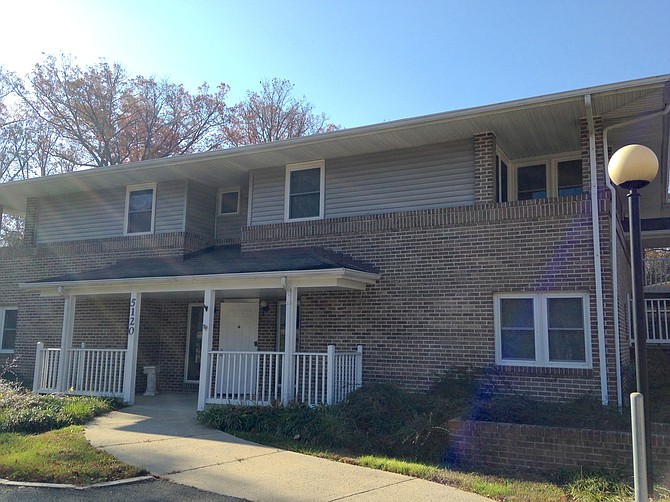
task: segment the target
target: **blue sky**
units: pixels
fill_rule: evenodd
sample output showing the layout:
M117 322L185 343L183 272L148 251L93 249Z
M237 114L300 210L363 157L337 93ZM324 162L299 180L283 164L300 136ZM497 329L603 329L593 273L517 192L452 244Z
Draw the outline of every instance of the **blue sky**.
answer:
M193 89L206 80L212 87L222 81L231 86L230 103L240 100L248 89L258 89L260 79L275 77L291 79L298 95L303 95L337 124L349 127L493 103L638 78L670 73L670 1L473 0L337 1L118 0L14 0L3 8L3 28L0 32L0 65L23 74L46 53L68 52L87 65L101 57L122 63L131 73L164 77Z

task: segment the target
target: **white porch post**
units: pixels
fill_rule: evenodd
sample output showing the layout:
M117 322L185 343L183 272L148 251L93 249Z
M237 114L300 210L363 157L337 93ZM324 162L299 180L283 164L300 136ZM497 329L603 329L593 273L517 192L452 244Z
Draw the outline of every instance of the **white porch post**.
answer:
M127 337L127 347L125 359L123 387L123 401L134 405L138 342L140 320L141 304L141 293L133 291L130 296L129 316Z
M67 295L65 298L63 320L62 327L61 344L59 356L59 360L57 380L57 390L60 392L67 392L67 371L69 351L72 344L74 325L74 321L76 305L76 296Z
M295 363L294 356L296 349L297 300L298 287L289 286L284 278L282 278L282 284L286 292L286 314L285 337L285 347L283 368L282 381L282 405L287 406L295 397Z
M210 363L210 356L209 352L212 350L213 338L213 330L215 318L215 311L216 301L215 297L216 291L209 289L204 292L204 304L200 366L200 370L198 394L198 403L197 407L198 411L204 411L209 388L211 384Z
M355 368L356 366L355 373L355 389L362 387L363 362L363 345L357 345L357 352L356 361Z
M33 393L36 393L40 390L41 386L43 366L43 350L44 346L42 342L38 342L36 352L34 373L33 384Z
M331 406L334 402L335 394L335 346L331 344L327 346L327 354L326 389L326 404Z

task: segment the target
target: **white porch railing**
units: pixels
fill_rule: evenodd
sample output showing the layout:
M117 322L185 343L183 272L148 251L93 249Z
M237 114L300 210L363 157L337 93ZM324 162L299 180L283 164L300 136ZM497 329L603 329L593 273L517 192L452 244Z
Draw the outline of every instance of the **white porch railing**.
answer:
M268 405L281 400L282 395L284 352L259 352L209 351L208 368L210 379L205 402L209 404L225 404ZM362 346L355 352L335 352L335 346L330 345L326 353L299 352L294 354L294 386L293 399L297 402L311 406L337 403L362 384Z
M666 298L659 298L645 299L647 339L647 344L658 344L656 345L670 344L670 297ZM629 325L632 325L631 313L632 309L629 301ZM631 344L635 341L631 330Z
M268 404L281 399L281 389L280 384L282 371L283 353L277 352L250 352L210 351L208 359L210 382L206 402L212 404Z
M68 350L64 361L65 369L59 386L58 378L60 359L60 349L44 348L43 343L38 343L36 357L33 390L40 393L61 392L77 395L102 396L123 397L123 382L126 357L126 349L94 349L86 348L83 343L81 348L72 348Z
M39 393L45 393L58 392L58 372L60 353L60 348L45 348L42 342L38 342L37 346L33 384L33 391Z
M644 260L645 282L644 281L645 286L652 286L664 284L670 286L670 258L662 257L657 258L647 258Z

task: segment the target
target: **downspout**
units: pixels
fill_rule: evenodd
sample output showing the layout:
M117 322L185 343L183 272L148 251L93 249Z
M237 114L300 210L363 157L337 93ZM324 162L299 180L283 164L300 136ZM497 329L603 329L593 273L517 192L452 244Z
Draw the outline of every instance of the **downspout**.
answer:
M620 410L623 405L623 392L621 378L621 357L618 293L618 275L617 242L616 232L617 224L617 215L616 207L617 201L617 192L608 175L605 175L606 186L610 190L612 203L611 212L611 247L613 279L612 278L613 288L614 330L615 336L616 369L617 389L617 405ZM608 173L609 155L608 135L610 130L633 124L651 118L668 114L670 111L670 104L663 110L640 117L606 127L603 131L603 150L605 166L605 172Z
M598 190L596 160L596 140L591 95L587 93L584 97L587 117L589 144L590 185L594 258L596 295L597 333L598 337L601 395L602 402L605 406L609 403L608 394L607 372L605 346L603 296L602 271L599 229Z

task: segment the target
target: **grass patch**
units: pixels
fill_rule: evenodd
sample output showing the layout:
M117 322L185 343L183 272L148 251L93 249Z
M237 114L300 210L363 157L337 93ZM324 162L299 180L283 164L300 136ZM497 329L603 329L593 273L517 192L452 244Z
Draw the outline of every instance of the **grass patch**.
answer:
M588 476L580 476L572 480L567 483L567 490L571 497L577 500L587 502L606 502L629 501L634 498L634 494L633 490L622 478L611 473L594 473Z
M35 435L15 433L0 433L0 477L11 480L58 483L66 483L82 485L133 477L145 474L144 470L125 464L106 453L94 449L85 438L82 426L72 426Z
M81 485L128 478L144 474L144 470L125 464L106 453L94 449L84 436L82 424L97 416L115 409L119 405L116 401L107 399L33 394L18 384L0 378L0 477L16 481L63 483Z

